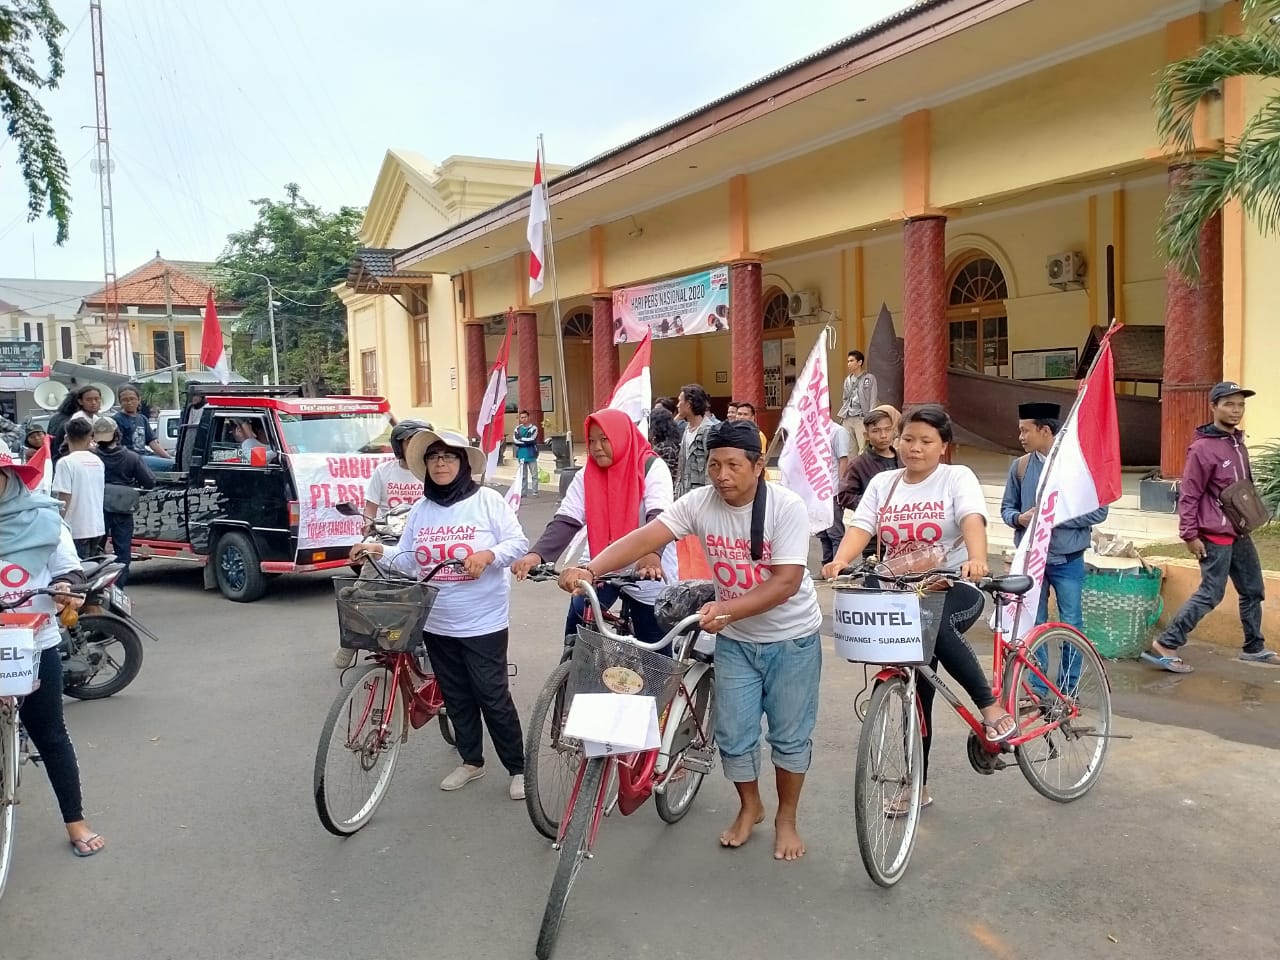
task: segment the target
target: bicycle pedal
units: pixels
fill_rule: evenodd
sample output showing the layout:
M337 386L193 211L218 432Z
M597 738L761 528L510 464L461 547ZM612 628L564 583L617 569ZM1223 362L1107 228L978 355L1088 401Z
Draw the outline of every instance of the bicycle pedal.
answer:
M683 765L686 769L696 773L707 774L712 772L715 756L714 751L690 747L685 752L683 756Z

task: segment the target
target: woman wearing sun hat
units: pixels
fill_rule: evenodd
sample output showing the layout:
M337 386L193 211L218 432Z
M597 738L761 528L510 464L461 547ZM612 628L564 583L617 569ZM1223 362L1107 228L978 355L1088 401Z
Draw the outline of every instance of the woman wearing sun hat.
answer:
M485 456L457 432L423 430L410 437L404 446L406 467L424 483L424 496L409 514L399 543L388 548L378 543L359 544L351 554L356 562L366 555L381 556L401 572L425 573L444 560L462 560L463 569L445 568L430 581L440 589L425 626L425 643L454 728L462 764L441 782L442 790L454 791L485 774L481 720L482 716L501 762L511 776L509 795L513 800L524 800L524 752L520 720L509 690L507 661L510 583L509 566L525 554L529 545L512 508L499 493L476 482L485 469Z

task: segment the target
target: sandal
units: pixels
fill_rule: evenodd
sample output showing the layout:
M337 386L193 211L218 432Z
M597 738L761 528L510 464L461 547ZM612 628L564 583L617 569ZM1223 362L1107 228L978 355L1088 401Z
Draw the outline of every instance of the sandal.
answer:
M94 841L102 839L99 834L94 833L84 838L73 840L69 840L74 855L79 858L84 858L91 857L105 849L105 845L95 848L91 845Z
M981 724L987 732L987 741L993 743L1001 743L1013 737L1018 731L1018 723L1009 713L1005 713L994 721L982 720ZM1009 729L1002 734L998 730L999 725L1007 720L1010 724Z
M884 803L884 816L889 819L896 819L907 815L909 810L906 800L906 789L900 789L893 798ZM929 796L918 804L921 811L933 804L933 796Z
M1141 659L1171 673L1184 674L1193 672L1194 668L1187 664L1179 656L1161 655L1152 651L1144 651L1141 655Z

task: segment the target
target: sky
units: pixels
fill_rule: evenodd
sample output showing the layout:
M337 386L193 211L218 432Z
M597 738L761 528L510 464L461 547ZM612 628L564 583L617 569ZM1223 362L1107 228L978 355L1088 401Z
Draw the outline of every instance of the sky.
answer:
M597 0L471 0L442 6L401 0L219 0L102 0L117 270L122 275L160 252L170 259L214 260L229 234L253 224L255 198L283 196L283 184L297 182L306 198L327 209L366 205L386 149L396 147L417 151L436 163L453 154L533 160L537 134L544 134L548 163L577 164L910 5L904 0L656 0L641 4L601 3ZM71 173L72 215L69 241L58 248L52 220L26 221L26 195L12 141L0 145L0 276L93 280L104 276L99 179L92 169L96 139L93 64L87 0L53 0L65 25L66 72L58 90L42 94Z

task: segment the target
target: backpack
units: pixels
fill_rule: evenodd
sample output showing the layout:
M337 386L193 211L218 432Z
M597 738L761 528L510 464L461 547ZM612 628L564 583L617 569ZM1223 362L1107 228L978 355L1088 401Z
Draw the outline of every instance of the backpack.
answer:
M1025 477L1032 454L1027 453L1018 458L1016 470L1016 477L1020 485Z

